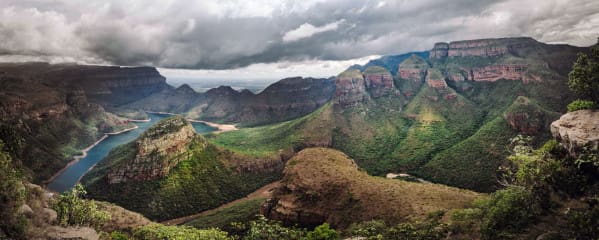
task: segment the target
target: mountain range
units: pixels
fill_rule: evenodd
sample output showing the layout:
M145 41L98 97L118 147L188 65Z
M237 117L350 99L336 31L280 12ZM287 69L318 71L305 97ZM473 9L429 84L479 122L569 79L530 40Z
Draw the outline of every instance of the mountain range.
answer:
M147 119L146 111L179 114L161 121L132 142L116 148L80 181L87 187L90 198L111 202L140 213L151 220L160 221L181 217L213 208L242 197L273 181L282 181L272 199L261 205L263 214L286 223L313 227L325 221L344 229L353 223L347 219L365 221L378 216L393 224L410 219L424 219L427 212L467 207L474 198L500 189L498 167L505 165L510 152L510 139L520 135L532 136L532 146L537 147L551 138L550 125L566 111L566 105L578 97L567 89L568 73L579 52L588 53L590 48L538 42L530 37L469 40L437 43L429 51L385 56L362 65L355 65L331 78L292 77L279 80L258 93L221 86L199 94L186 84L173 88L153 67L121 67L36 63L0 63L0 137L10 155L16 159L33 182L42 184L66 165L78 151L96 141L102 134L132 128L132 120ZM197 135L187 119L237 125L238 130L214 134ZM396 183L380 178L390 173L408 175L428 183ZM391 198L414 203L410 205L392 204L387 208L375 209L369 203L381 206ZM386 210L403 213L398 215L386 215ZM352 215L354 210L365 214Z

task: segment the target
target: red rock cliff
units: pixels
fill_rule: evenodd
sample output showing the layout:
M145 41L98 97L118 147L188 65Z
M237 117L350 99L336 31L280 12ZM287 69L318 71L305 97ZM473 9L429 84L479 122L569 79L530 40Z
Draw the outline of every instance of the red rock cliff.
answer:
M338 75L335 81L336 88L335 93L335 103L344 106L350 105L354 105L367 99L365 80L360 71L356 69L350 69Z
M366 87L372 97L377 98L386 95L395 91L394 83L393 82L393 78L390 72L383 67L375 66L371 66L366 69L363 74L366 82Z

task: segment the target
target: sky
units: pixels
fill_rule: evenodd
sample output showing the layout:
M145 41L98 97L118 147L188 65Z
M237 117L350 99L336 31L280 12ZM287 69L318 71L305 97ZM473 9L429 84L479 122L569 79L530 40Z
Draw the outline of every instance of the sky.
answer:
M40 61L129 66L156 66L166 77L184 77L202 79L279 79L291 76L327 77L335 75L354 63L363 64L377 56L431 49L435 42L484 38L528 36L547 43L565 43L578 46L588 46L596 43L599 36L599 0L417 0L292 0L286 1L264 0L80 0L0 0L0 61Z

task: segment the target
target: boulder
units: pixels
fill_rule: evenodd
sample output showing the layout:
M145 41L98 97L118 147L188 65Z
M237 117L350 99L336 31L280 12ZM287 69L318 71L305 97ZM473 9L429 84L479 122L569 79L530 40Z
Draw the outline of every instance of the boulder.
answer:
M562 115L559 120L554 121L551 125L551 134L559 141L561 145L565 147L573 157L577 157L585 153L592 152L596 154L599 149L599 110L579 110Z

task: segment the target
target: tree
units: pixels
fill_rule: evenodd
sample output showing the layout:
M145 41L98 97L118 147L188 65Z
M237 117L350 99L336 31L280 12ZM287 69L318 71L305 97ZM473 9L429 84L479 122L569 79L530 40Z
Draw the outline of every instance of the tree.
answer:
M57 218L60 225L65 226L73 225L78 226L90 226L98 228L111 219L109 212L98 210L96 203L92 200L87 200L80 198L87 193L81 184L77 184L74 188L60 195L52 207L57 213Z
M599 102L599 38L598 43L592 47L589 55L583 53L579 53L578 58L574 64L569 76L568 87L574 92L581 95L584 98L595 102Z

